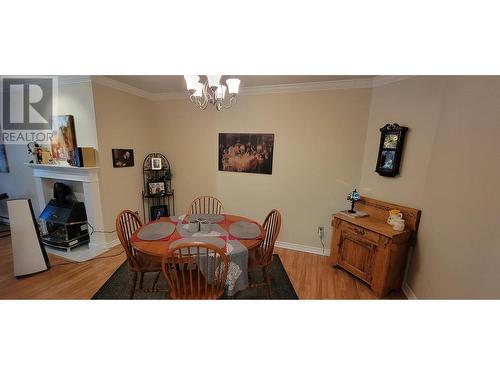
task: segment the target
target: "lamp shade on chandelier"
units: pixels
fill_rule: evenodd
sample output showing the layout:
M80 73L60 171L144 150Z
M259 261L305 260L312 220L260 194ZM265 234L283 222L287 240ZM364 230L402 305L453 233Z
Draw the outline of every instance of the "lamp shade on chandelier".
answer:
M212 104L219 112L223 108L230 108L236 101L236 96L239 91L240 80L235 78L226 79L225 84L221 82L221 75L207 75L206 79L197 75L185 75L186 86L190 96L189 97L192 102L199 106L199 108L203 110L207 108L208 104Z

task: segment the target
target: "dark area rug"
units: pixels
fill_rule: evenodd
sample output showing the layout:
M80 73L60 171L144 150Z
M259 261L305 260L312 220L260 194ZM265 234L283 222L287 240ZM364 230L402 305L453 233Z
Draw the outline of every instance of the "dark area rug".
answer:
M126 260L91 299L129 299L128 294L131 277ZM272 264L269 267L269 273L272 279L272 299L298 299L298 297L278 255L275 254ZM255 288L244 290L238 294L234 299L267 299L267 287ZM167 299L166 292L151 293L147 293L137 290L133 298L138 300L147 299ZM144 288L150 288L157 273L150 273L144 275ZM259 271L251 274L252 280L259 282L263 279ZM165 289L167 285L162 274L157 286L161 289Z

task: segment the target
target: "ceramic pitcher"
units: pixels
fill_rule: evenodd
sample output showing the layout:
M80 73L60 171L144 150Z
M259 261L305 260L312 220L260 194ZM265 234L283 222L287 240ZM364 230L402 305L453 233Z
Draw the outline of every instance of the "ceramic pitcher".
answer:
M403 216L404 215L400 212L402 211L396 210L395 209L389 211L389 216L387 220L387 223L390 225L394 224L393 223L393 221L398 221L402 220Z

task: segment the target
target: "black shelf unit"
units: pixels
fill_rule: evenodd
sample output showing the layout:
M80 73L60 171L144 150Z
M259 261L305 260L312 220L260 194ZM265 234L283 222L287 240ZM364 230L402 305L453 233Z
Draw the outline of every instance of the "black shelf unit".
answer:
M143 167L143 174L144 188L142 192L142 197L144 221L146 223L154 219L151 212L153 207L166 207L166 213L169 215L175 215L175 208L174 191L172 187L172 176L170 164L167 158L162 153L151 153L144 158ZM158 189L160 193L151 193L150 184L155 184L151 186L160 186L163 182L165 190ZM153 161L156 164L153 166Z

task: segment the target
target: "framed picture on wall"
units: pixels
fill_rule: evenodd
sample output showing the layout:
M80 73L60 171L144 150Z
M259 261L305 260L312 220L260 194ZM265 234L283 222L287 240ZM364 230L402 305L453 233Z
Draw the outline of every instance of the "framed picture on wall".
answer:
M219 133L218 154L218 167L219 171L237 172L265 174L272 174L274 145L274 134L235 133Z
M378 155L376 167L376 171L380 176L392 177L396 176L399 172L405 136L408 128L397 124L388 124L380 129L381 135Z
M113 167L116 168L129 167L133 167L134 165L134 153L133 149L112 149Z

